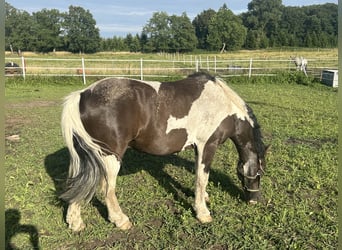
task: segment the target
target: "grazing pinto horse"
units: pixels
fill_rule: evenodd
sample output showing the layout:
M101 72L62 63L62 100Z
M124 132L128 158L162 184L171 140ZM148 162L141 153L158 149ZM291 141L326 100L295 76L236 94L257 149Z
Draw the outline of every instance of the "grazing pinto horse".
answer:
M206 204L209 197L206 191L209 175L210 165L217 147L229 138L235 143L239 156L239 161L237 167L237 173L241 181L248 201L256 203L260 190L260 180L265 164L265 156L266 148L262 142L260 128L252 111L240 97L228 87L224 81L204 73L197 73L185 79L174 82L152 82L123 78L109 78L98 81L85 89L71 93L65 100L62 116L62 127L63 135L71 156L67 189L60 197L69 203L66 218L69 227L74 231L82 230L85 226L81 217L80 207L83 200L89 202L95 193L96 188L101 182L110 221L115 223L121 230L129 229L132 225L129 219L122 211L118 203L115 193L116 179L124 153L130 147L153 155L166 155L181 151L187 148L193 148L196 155L195 209L197 217L201 223L211 222L212 218Z

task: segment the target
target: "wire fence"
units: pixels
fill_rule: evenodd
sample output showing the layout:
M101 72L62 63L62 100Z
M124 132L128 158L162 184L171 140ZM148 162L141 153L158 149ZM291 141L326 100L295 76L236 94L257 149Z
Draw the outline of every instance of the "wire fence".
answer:
M27 57L6 57L5 76L21 76L25 78L29 76L70 76L81 77L84 84L86 84L86 78L90 76L97 77L129 77L143 79L159 77L166 77L183 75L185 76L200 70L207 70L223 77L238 76L255 76L274 75L280 72L297 70L293 61L289 59L222 59L215 56L192 56L162 60L156 60L140 58L138 59L114 59L86 58L82 57L78 58L49 58ZM334 70L338 68L338 58L326 58L322 59L308 58L308 64L307 73L319 78L323 70L330 69Z

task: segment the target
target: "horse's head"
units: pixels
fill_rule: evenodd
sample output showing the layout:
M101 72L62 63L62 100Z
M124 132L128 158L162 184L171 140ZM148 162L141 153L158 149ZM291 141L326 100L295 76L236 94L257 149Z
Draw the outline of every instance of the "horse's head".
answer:
M243 161L239 160L237 168L237 173L242 185L245 195L246 200L250 203L253 204L257 203L258 200L260 196L260 186L261 178L264 173L265 165L265 159L251 159L244 163Z
M237 174L240 180L245 193L246 200L254 205L257 201L260 195L260 184L261 178L266 168L266 153L269 147L263 143L260 128L255 117L250 108L250 115L254 122L254 127L248 126L246 122L242 122L239 124L244 124L244 126L240 126L240 134L232 141L234 141L239 153L239 160L237 166Z
M302 61L298 56L294 57L296 56L290 56L291 61L297 66L301 65L301 61Z

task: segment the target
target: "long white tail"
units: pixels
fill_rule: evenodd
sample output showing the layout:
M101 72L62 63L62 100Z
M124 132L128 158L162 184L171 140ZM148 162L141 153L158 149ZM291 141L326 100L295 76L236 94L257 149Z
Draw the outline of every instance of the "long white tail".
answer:
M88 134L83 125L80 116L79 105L82 91L77 91L72 93L65 98L61 120L62 132L65 141L70 153L70 164L66 190L60 197L70 203L84 201L89 202L95 193L97 187L101 179L106 177L105 167L102 155L101 147L95 143L91 136Z

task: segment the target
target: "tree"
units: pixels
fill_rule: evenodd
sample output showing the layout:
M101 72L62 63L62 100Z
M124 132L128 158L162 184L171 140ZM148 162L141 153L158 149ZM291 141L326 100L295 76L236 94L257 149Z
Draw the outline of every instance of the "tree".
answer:
M62 31L61 29L62 23L62 14L56 9L48 10L44 9L38 12L33 13L33 19L35 22L34 30L35 36L35 42L34 40L36 50L40 52L48 52L58 48L62 47L63 43L61 35Z
M182 52L193 51L197 42L198 48L205 49L220 50L225 42L227 50L240 49L243 40L245 48L252 49L281 46L323 47L336 47L338 42L338 5L331 3L298 7L283 6L281 0L251 0L248 6L248 12L235 16L224 4L217 13L211 9L205 10L195 17L192 23L184 12L181 16L173 15L169 16L166 12L155 12L140 35L133 36L129 33L126 38L116 37L105 39L100 39L99 32L91 13L80 7L69 6L69 12L61 13L54 9L50 10L44 9L33 14L17 9L5 2L5 50L49 52L55 49L61 49L73 52L91 53L100 50L155 52L159 51L174 52Z
M322 5L314 5L302 7L306 15L306 19L303 26L306 32L304 40L308 40L308 36L311 36L312 43L312 47L335 47L337 43L337 28L338 12L336 4L326 4Z
M69 51L74 52L92 53L96 52L99 48L100 40L99 30L96 26L96 22L93 17L89 10L85 10L81 7L73 6L69 6L69 12L65 16L64 24L65 34L65 41L67 45Z
M169 20L170 30L169 51L172 52L186 52L191 51L195 49L197 44L197 39L195 34L195 30L191 23L190 19L188 17L185 12L180 16L174 15L173 15L168 18Z
M168 44L170 37L170 32L169 17L167 13L165 12L155 12L152 17L148 22L143 28L143 33L147 36L148 42L147 40L147 45L152 48L153 48L154 51L168 51L169 47L168 48Z
M247 36L250 38L254 38L256 41L246 41L248 45L254 44L255 48L264 48L268 46L271 39L271 46L273 45L272 42L274 42L274 38L278 36L277 32L278 30L279 23L281 19L283 5L282 4L282 0L252 0L248 5L248 12L242 15L245 27L247 27L249 33L250 32L254 34Z
M282 45L289 46L316 47L336 47L337 43L337 28L338 12L336 4L326 4L322 5L315 5L299 7L284 7L279 25L278 39ZM285 35L288 39L282 39Z
M210 9L206 10L205 10L199 14L195 17L192 23L195 28L195 33L198 40L198 48L203 49L208 49L209 45L207 41L207 38L209 33L208 28L209 30L209 24L211 20L216 13L214 10Z
M228 9L226 5L224 4L212 18L209 24L208 29L208 36L207 41L209 45L209 48L216 51L221 49L224 43L227 50L236 50L241 48L245 41L246 35L246 30L242 23L242 20L238 16L234 15L232 11Z
M127 47L128 47L130 52L136 52L140 51L140 39L138 34L135 34L137 35L133 37L132 34L129 33L126 37L125 39L125 43Z
M11 49L19 51L20 50L22 51L35 50L34 45L35 36L33 31L35 24L31 16L28 12L18 10L9 4L5 3L6 12L5 23L5 39L6 49Z
M303 46L305 30L303 25L305 21L306 17L305 13L301 7L284 7L283 10L282 15L279 26L280 32L285 36L289 38L285 40L282 40L282 45L289 46Z
M141 52L145 53L149 53L153 51L153 49L152 45L149 41L149 39L148 34L147 34L143 31L141 34L140 38L140 42Z
M102 39L101 44L101 49L104 51L127 51L128 49L128 47L126 43L126 39L125 39L121 37L114 36L113 38Z

